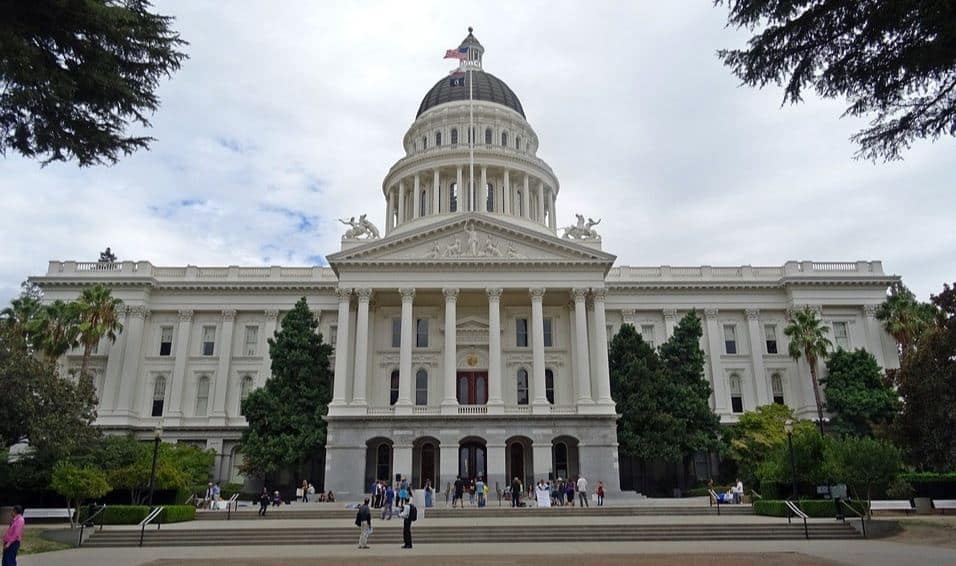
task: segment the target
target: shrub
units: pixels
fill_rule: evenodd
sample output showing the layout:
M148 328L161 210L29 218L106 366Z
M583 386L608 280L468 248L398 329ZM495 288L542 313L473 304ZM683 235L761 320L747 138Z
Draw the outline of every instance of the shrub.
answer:
M686 490L685 489L684 496L687 497L696 497L705 496L709 495L707 486L703 487L698 487ZM718 493L725 492L729 490L731 486L723 486L715 485L713 489Z
M835 503L830 500L801 500L798 504L799 508L810 517L819 518L832 518L836 516L836 510ZM753 503L754 513L758 515L781 517L786 517L788 512L785 501L781 500L759 500ZM858 511L862 512L869 506L864 502L856 501L852 503Z
M109 505L95 520L97 524L101 523L107 525L123 525L136 524L143 520L150 512L150 507L145 505ZM171 505L166 507L164 511L159 518L159 523L171 523L189 521L195 518L195 508L187 505ZM88 509L84 508L80 513L84 521L88 515Z
M159 518L161 523L172 523L190 521L195 519L196 507L189 505L171 505L165 507L165 510Z

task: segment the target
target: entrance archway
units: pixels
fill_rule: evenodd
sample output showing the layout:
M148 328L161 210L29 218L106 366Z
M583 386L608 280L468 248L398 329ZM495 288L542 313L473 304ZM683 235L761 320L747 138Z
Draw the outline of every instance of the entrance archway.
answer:
M431 480L433 489L439 476L440 467L439 452L439 441L432 437L423 437L416 440L413 445L413 455L412 470L413 486L417 489L423 488L427 480Z
M572 479L580 473L578 450L578 442L576 438L569 436L559 436L554 439L552 443L552 467L556 478L568 479Z
M518 477L525 487L534 484L534 468L531 439L521 436L517 436L508 439L506 442L506 466L507 478L509 482Z
M392 442L389 438L377 437L367 441L365 476L365 480L363 486L363 490L368 489L372 482L378 480L391 480L393 456Z
M459 445L459 477L467 481L474 480L478 477L487 478L487 453L485 439L474 437L469 437L462 440Z

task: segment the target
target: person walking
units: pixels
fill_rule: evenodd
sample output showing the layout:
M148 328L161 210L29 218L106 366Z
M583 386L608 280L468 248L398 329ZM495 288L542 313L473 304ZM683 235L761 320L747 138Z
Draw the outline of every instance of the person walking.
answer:
M408 500L409 495L408 492L407 483L403 480L400 485L399 489L398 500L400 505L404 505Z
M565 492L567 500L569 505L573 507L575 504L575 482L570 477L565 486Z
M603 482L599 481L596 489L597 499L597 506L604 506L605 488L604 490Z
M479 508L485 507L485 485L480 476L476 480L475 488L477 500L477 504Z
M261 517L265 515L270 503L270 498L267 487L264 486L259 496L258 503L259 501L259 508L258 515Z
M736 483L733 490L733 499L735 504L739 504L742 503L743 493L744 495L744 489L742 481L737 477Z
M355 524L361 528L361 533L359 539L358 549L367 549L370 547L367 544L369 534L372 532L371 519L371 511L369 507L369 498L365 498L363 503L359 508L355 520Z
M587 490L587 481L583 475L578 477L577 484L577 489L579 501L579 505L582 507L589 507L588 495Z
M3 537L2 566L17 566L17 556L21 543L25 526L25 521L23 516L24 510L20 504L13 507L13 515L10 524Z
M390 520L392 517L395 492L389 484L385 489L383 497L381 519L384 520Z
M461 502L462 507L464 506L463 497L464 484L460 477L457 477L454 483L454 493L452 501L452 506L454 509L456 501Z
M433 505L433 496L434 490L431 485L431 481L428 479L426 479L424 490L424 499L426 508L431 508Z
M518 477L516 476L513 480L511 486L511 491L512 507L519 507L521 491L522 491L522 487Z
M206 491L204 495L203 504L204 509L212 509L213 493L213 483L209 481Z
M407 549L412 549L412 540L411 529L412 523L417 520L417 509L414 503L409 502L400 509L400 516L403 520L403 539L404 545L400 548Z

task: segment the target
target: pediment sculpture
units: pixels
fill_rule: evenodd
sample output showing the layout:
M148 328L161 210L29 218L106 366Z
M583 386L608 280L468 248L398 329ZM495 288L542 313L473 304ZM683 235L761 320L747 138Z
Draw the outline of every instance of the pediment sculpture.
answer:
M563 227L564 232L563 239L588 240L600 240L600 236L593 227L601 222L601 218L596 221L589 217L586 223L582 214L575 214L577 221L575 225Z
M349 220L339 219L340 222L351 227L343 235L342 240L373 240L381 238L378 230L367 218L367 214L362 214L357 221L353 215Z
M463 235L456 235L442 242L436 241L432 242L430 247L425 255L425 259L454 258L492 258L497 257L518 258L520 255L512 242L508 242L507 248L503 249L499 240L490 235L480 234L473 224L469 223L465 226Z

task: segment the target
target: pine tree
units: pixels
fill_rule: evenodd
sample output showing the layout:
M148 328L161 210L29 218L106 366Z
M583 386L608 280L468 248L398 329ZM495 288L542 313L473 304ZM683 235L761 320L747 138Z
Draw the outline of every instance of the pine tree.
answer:
M317 332L318 322L302 297L282 321L281 328L269 342L272 376L261 389L253 391L241 405L249 427L243 432L240 449L244 457L242 468L245 473L257 476L298 465L324 447L326 436L326 423L324 419L331 399L332 375L329 363L332 347L322 342L322 337Z

